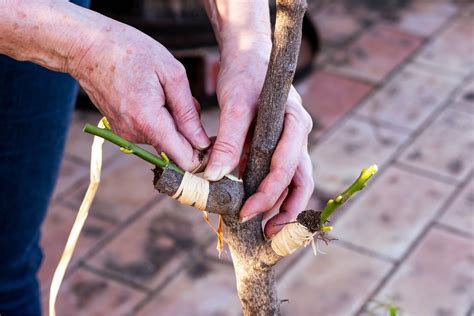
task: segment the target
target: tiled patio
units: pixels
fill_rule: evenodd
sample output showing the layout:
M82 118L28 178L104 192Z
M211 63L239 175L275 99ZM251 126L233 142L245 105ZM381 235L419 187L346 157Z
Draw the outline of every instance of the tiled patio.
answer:
M378 14L356 5L352 7L340 0L309 8L322 33L323 49L310 75L296 85L316 126L311 136L311 155L314 163L316 188L312 206L336 194L357 176L361 168L376 162L381 169L366 191L341 210L334 222L333 236L339 239L324 250L328 253L315 258L311 250L304 249L281 263L277 270L280 298L290 300L282 305L284 315L369 315L373 300L397 304L407 315L422 316L474 315L474 301L474 6L467 1L414 1L408 6L391 10L389 15ZM215 251L213 235L197 211L180 205L153 190L150 166L136 158L120 154L115 147L105 144L103 180L58 300L58 315L240 315L232 266L227 254L220 261ZM87 122L97 122L99 114L77 111L70 133L60 179L43 230L45 259L39 275L42 285L46 310L49 283L88 182L88 166L91 137L82 133L82 126ZM210 134L216 134L217 110L211 109L203 112L203 119ZM387 315L382 309L373 311L375 315Z

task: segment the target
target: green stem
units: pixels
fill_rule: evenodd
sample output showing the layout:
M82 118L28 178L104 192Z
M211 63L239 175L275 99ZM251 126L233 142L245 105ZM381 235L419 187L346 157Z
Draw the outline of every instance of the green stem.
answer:
M334 199L329 200L326 206L321 213L320 218L320 228L324 227L326 222L336 209L343 204L352 196L363 189L366 185L368 181L378 170L376 164L362 170L360 175L355 182L348 187L345 191L340 194Z
M110 130L105 128L100 128L90 124L86 124L84 128L84 132L100 137L119 146L124 149L128 152L135 155L152 164L163 169L167 167L181 174L184 174L184 171L170 161L161 158L130 142L117 135Z

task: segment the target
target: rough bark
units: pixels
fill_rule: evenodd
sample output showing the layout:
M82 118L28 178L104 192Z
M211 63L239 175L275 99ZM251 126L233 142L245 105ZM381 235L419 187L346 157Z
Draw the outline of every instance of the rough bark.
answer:
M222 215L235 215L239 213L243 202L244 192L243 183L239 181L234 181L226 177L225 177L219 181L210 183L209 188L209 193L206 206L206 211ZM160 192L172 196L176 193L183 178L183 174L167 167L163 170L157 167L154 171L155 176L154 183L155 188Z
M306 0L277 0L277 13L272 50L269 64L263 88L258 101L258 111L255 129L248 161L244 176L245 197L249 196L256 192L259 185L269 172L271 158L282 132L286 103L295 71L300 46L302 21L306 7ZM244 315L280 315L280 302L277 295L275 285L275 279L272 267L281 257L275 254L264 237L261 224L262 217L258 216L252 220L242 224L237 215L224 216L224 235L231 252L237 280L237 288L243 309Z

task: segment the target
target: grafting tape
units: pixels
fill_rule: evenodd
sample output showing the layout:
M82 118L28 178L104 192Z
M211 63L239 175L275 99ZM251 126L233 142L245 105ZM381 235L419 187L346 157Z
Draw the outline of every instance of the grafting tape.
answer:
M177 191L172 197L174 199L178 201L182 204L189 205L194 207L202 211L206 210L207 201L209 193L209 181L205 179L188 172L185 172L184 176Z
M283 229L272 238L271 245L272 249L280 256L284 257L290 255L302 246L306 246L312 241L315 234L310 231L304 226L297 222L286 224Z

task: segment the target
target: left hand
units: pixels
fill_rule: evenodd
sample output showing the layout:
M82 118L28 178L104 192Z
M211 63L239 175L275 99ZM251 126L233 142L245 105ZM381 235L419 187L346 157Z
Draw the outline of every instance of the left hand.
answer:
M283 228L282 224L293 220L306 206L312 194L314 187L312 175L312 165L308 152L308 135L312 128L312 119L302 105L301 98L292 86L288 98L282 135L273 155L269 174L261 183L256 193L247 200L242 209L240 215L243 221L248 220L261 213L280 212L268 221L265 228L266 237L271 237ZM262 47L242 52L235 51L231 52L221 51L221 63L217 85L217 96L221 110L218 134L210 155L209 162L204 175L208 179L212 181L218 180L236 168L240 161L246 138L257 111L257 100L262 88L267 68L271 45L262 44Z

